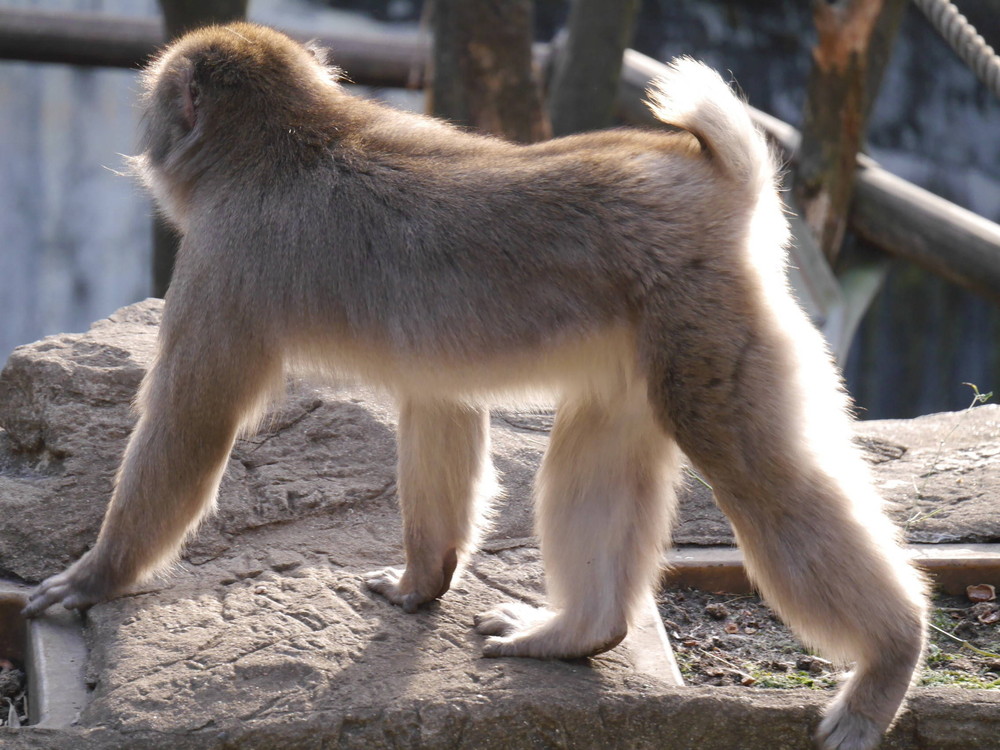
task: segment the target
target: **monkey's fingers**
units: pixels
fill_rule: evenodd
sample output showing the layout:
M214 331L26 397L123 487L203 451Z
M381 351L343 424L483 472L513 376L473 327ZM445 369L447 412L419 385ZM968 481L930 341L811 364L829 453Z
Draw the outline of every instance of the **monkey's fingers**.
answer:
M22 615L27 618L33 618L41 614L52 605L61 602L66 609L84 609L93 604L92 598L81 593L75 584L74 578L70 572L66 571L46 580L30 594L28 603L22 611Z
M28 603L22 611L23 616L30 618L36 617L53 604L63 599L70 589L70 584L64 573L47 579L30 594Z

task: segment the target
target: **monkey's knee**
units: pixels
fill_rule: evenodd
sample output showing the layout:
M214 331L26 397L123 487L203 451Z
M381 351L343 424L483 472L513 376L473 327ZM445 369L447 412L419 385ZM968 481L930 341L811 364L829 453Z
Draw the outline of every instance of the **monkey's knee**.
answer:
M453 577L458 565L457 549L451 548L446 551L442 560L435 566L426 567L411 563L406 569L388 568L366 574L364 578L365 585L368 589L381 595L408 613L416 612L420 606L443 596L450 588Z

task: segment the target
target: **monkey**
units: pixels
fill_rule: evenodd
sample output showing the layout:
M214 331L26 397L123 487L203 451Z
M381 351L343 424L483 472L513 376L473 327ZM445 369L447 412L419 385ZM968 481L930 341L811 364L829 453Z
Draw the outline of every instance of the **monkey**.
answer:
M211 509L234 439L255 425L292 370L362 379L398 400L398 490L406 566L375 571L363 578L367 588L410 613L444 595L475 549L496 484L489 445L489 406L555 400L557 413L534 489L545 577L548 606L503 605L474 618L485 657L577 658L604 652L622 641L638 604L654 587L675 511L681 452L702 472L731 522L755 586L805 643L855 669L825 711L816 735L823 750L868 750L893 723L922 657L926 618L925 585L904 554L853 438L847 397L824 342L790 292L785 272L789 228L777 187L778 165L740 100L714 70L680 57L650 89L648 106L673 131L615 129L522 146L351 95L324 54L263 26L240 23L192 31L165 49L145 70L140 151L131 166L183 239L162 317L156 357L137 394L138 422L129 440L96 544L68 569L44 581L31 595L24 614L36 617L54 603L79 610L118 595L176 558L184 540Z

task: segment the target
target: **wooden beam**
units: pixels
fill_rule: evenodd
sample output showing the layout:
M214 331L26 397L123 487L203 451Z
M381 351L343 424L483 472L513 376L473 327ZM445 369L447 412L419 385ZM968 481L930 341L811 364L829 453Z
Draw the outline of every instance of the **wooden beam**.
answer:
M863 167L858 176L850 216L850 226L858 235L885 251L921 266L1000 305L1000 225L929 192L881 168L873 160L861 159Z
M2 8L0 12L0 59L134 69L142 66L154 52L167 41L163 21L78 12L59 12ZM373 86L405 86L414 67L422 68L429 51L429 40L411 32L358 33L321 36L308 32L291 30L288 34L303 41L315 39L332 50L336 63L347 71L351 80Z
M166 38L163 23L156 19L118 17L89 13L2 8L0 12L0 59L60 63L91 66L134 68L141 66L157 47L163 44Z
M886 63L901 18L904 0L813 0L814 18L818 34L807 91L801 147L794 174L795 208L801 212L819 242L824 256L833 264L840 251L855 183L857 160L865 135L867 119L882 73L878 66Z
M541 93L533 74L532 44L533 0L434 0L431 13L434 42L427 101L429 113L461 125L525 144L550 138L551 132L543 111Z

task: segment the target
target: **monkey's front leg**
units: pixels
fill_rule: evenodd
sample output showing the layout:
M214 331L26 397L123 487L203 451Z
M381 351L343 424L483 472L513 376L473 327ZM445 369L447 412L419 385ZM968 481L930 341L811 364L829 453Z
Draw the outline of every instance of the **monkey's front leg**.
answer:
M175 557L186 535L212 505L237 431L247 411L254 409L264 392L280 380L281 368L275 358L232 337L218 337L203 326L200 332L186 331L187 338L161 334L161 353L143 385L139 399L140 419L129 441L116 482L116 486L95 546L67 570L44 581L31 595L23 614L32 618L59 601L67 608L83 608L121 593ZM229 351L220 341L231 342L233 349Z
M406 560L405 570L389 568L367 574L365 581L369 589L379 593L408 612L414 612L420 605L440 597L449 589L456 569L474 547L481 506L487 502L496 488L489 451L488 410L450 402L406 400L402 403L399 422L398 492L402 511Z

